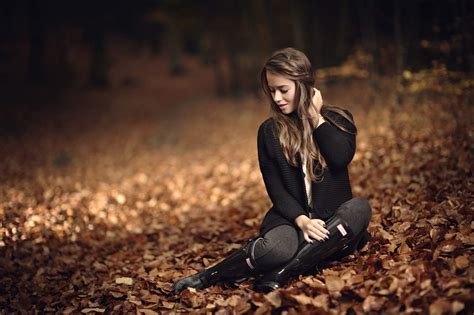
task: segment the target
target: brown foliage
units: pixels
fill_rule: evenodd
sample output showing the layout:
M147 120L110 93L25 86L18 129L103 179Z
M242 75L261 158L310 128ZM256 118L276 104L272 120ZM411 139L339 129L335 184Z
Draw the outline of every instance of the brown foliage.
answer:
M149 117L137 125L129 122L104 131L95 130L62 138L25 140L21 143L8 143L4 146L2 172L5 179L0 185L0 291L0 307L7 312L26 310L71 313L127 313L148 314L186 312L227 314L268 313L273 310L290 314L305 312L318 313L466 313L472 311L472 290L474 271L471 264L474 236L472 219L473 199L472 163L473 157L472 108L467 105L469 96L452 98L442 95L407 98L399 107L391 106L388 101L392 95L388 89L380 92L378 100L387 103L371 105L366 96L369 92L360 85L331 87L325 95L339 105L347 98L359 129L356 155L350 167L354 195L367 197L375 212L369 228L372 240L362 251L333 264L322 273L292 280L286 288L265 295L252 291L252 279L232 287L214 286L202 291L190 289L175 297L165 296L174 281L216 263L257 232L257 228L270 204L259 172L256 153L256 130L268 111L265 105L251 98L238 100L207 100L181 105L168 112L171 123L160 120L158 125ZM52 162L60 149L70 155L70 162L59 165ZM452 111L463 114L453 118ZM28 146L28 152L23 152L25 141Z

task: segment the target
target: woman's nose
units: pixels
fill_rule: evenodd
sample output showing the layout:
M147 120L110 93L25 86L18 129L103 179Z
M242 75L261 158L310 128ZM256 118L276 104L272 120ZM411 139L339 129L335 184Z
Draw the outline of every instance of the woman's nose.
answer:
M274 101L277 102L280 100L281 100L281 93L279 91L275 91L274 96Z

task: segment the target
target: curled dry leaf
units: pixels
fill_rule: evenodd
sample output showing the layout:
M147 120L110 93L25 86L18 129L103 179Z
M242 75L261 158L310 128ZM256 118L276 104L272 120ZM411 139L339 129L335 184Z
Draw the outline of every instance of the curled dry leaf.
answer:
M129 277L120 277L115 279L115 283L119 284L123 284L131 286L133 283L133 279Z
M406 231L410 228L412 223L410 222L404 222L398 226L398 228L397 232L402 233Z
M224 304L226 306L228 305L232 307L236 307L236 306L239 302L241 299L241 297L237 295L233 295L226 299L226 300Z
M364 311L364 312L379 311L381 310L385 302L385 299L371 295L370 295L365 298L362 306Z
M173 309L175 307L175 303L173 302L161 301L162 306L167 309Z
M312 304L313 302L313 298L308 296L304 294L299 294L297 295L289 295L294 299L298 302L298 303L303 305Z
M326 284L328 291L337 292L339 292L344 286L344 280L337 276L326 276L325 279Z
M149 276L153 278L157 277L160 273L157 268L153 268L149 273Z
M313 277L306 277L304 278L303 278L302 282L311 287L314 288L322 289L325 288L325 284L321 281L320 280Z
M357 274L353 276L349 279L349 284L358 284L363 282L364 280L364 275L362 274Z
M399 278L397 278L393 276L391 277L392 281L388 289L390 293L393 293L397 291L399 287L399 283L400 283L398 279Z
M108 272L108 267L106 265L96 261L93 265L94 269L98 272Z
M251 304L244 299L240 299L239 303L236 305L235 309L235 313L239 314L243 314L248 312L251 308Z
M429 314L432 315L441 315L446 313L450 311L451 309L451 304L448 299L443 298L439 298L433 302L429 307Z
M456 268L459 269L464 269L468 267L470 265L469 258L467 255L464 255L456 257L455 262Z
M137 309L137 310L139 314L150 315L158 315L160 314L150 309L146 309L142 308L143 309Z
M461 311L465 308L465 304L462 302L455 300L451 305L451 312L455 314L456 314Z
M462 246L462 243L458 240L453 239L451 240L446 240L442 242L439 246L440 251L444 253L451 253L455 251L457 249Z
M440 238L440 229L436 228L432 228L431 230L430 228L430 234L429 232L431 239L434 241L432 242L437 242Z
M115 298L120 298L124 296L125 294L120 292L110 291L109 293Z
M282 302L281 299L281 295L279 290L275 290L264 295L265 298L273 307L278 308L280 307Z
M422 281L420 285L420 288L424 290L425 289L431 287L432 283L431 285L431 279L427 279L423 281Z
M81 310L81 313L85 313L86 314L94 312L97 313L104 313L106 309L104 308L85 308Z
M404 240L398 248L397 252L400 254L407 254L411 252L411 248L407 245L405 241Z
M312 303L315 307L319 307L324 309L326 311L330 310L329 309L329 298L327 294L321 294L312 299Z
M160 300L159 296L155 294L148 294L150 295L146 295L142 297L143 300L150 303L158 303Z

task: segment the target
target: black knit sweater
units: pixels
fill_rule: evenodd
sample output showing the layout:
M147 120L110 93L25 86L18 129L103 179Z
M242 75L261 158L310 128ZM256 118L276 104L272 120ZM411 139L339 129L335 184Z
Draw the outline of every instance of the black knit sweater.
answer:
M313 138L325 160L328 167L324 168L324 179L320 183L312 182L312 206L308 206L300 153L296 157L299 167L294 167L287 162L280 144L273 119L270 117L259 126L257 142L259 165L267 192L273 204L266 214L260 227L260 234L262 235L272 228L282 224L288 224L296 226L295 219L302 214L315 218L325 220L332 216L337 208L343 203L352 198L351 186L347 167L355 154L356 146L356 139L355 135L342 131L331 123L328 119L317 128L313 129ZM355 132L356 128L342 116L331 111L323 111L323 116L335 119L342 124L349 130ZM290 114L290 118L297 119L296 111ZM352 113L345 109L346 113L352 117Z

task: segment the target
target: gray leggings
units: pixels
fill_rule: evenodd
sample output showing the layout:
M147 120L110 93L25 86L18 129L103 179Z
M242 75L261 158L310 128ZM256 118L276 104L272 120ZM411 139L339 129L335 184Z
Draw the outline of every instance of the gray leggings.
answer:
M288 225L287 224L277 226L265 233L262 238L258 239L255 244L253 256L259 269L269 270L289 261L297 252L301 244L303 232L295 225ZM366 199L355 197L341 205L335 212L338 213L345 211L350 211L353 213L361 214L354 217L354 221L364 218L363 224L365 228L354 240L345 251L345 255L349 254L354 252L359 241L369 224L371 215L371 208ZM328 258L328 260L336 259L338 253Z

